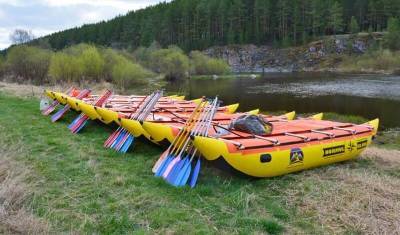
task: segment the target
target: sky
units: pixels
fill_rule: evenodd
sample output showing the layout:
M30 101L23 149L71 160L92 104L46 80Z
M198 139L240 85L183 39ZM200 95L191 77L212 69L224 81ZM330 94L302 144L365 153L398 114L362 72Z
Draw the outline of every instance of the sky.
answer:
M55 32L88 23L92 23L113 18L118 15L123 15L129 11L136 10L165 0L0 0L0 50L6 48L11 45L10 34L16 29L22 29L29 30L37 37L43 36Z

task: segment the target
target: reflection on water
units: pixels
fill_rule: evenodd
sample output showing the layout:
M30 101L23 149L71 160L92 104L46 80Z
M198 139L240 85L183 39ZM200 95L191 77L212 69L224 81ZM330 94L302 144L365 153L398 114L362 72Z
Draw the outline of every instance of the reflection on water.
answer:
M267 74L265 77L257 79L246 78L224 79L192 79L185 83L173 84L168 84L166 88L169 91L182 92L186 94L188 98L197 98L204 95L208 97L218 95L227 104L239 102L241 111L244 111L257 108L268 111L278 111L283 110L290 111L294 110L300 113L325 112L334 112L342 114L358 115L370 119L378 117L381 119L381 126L385 128L400 127L400 77L393 76L371 75L356 75L312 74L302 73L300 74Z

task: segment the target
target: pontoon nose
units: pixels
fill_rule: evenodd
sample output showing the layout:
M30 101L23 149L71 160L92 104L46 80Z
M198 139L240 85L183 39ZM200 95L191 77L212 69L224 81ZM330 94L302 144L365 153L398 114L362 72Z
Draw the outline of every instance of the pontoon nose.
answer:
M323 113L320 113L316 114L310 117L311 119L318 120L322 120L323 118Z
M44 92L46 95L47 96L51 99L55 99L54 92L53 92L49 90L44 90Z
M64 102L63 101L62 96L62 94L58 92L52 92L55 99L60 103Z
M95 111L97 112L100 117L99 120L101 120L103 123L108 124L114 121L114 122L119 123L118 117L119 119L118 113L114 111L99 107L95 107Z
M86 102L82 102L78 104L80 105L79 106L80 110L92 120L99 119L101 118L98 114L94 108L94 106L84 103Z
M142 126L139 121L130 119L122 118L120 118L120 122L121 126L130 132L133 136L138 137L142 135L143 135L147 138L150 139L150 135Z
M149 133L152 139L153 140L157 142L161 142L166 139L167 140L171 143L172 143L176 135L177 134L174 134L173 128L168 125L160 124L161 123L148 122L146 121L142 123L142 127Z
M233 104L225 106L226 110L226 113L232 114L235 113L239 106L239 103L234 103L236 104Z
M215 160L228 152L227 146L225 142L214 138L195 136L193 139L193 143L194 145L203 156L208 160Z
M69 96L66 99L67 104L73 109L76 111L80 111L79 107L78 106L78 102L76 101L81 101L73 97Z

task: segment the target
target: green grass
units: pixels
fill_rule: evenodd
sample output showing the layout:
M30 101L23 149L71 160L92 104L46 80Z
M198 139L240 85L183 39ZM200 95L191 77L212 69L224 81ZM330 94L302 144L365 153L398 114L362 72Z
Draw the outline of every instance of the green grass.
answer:
M258 232L279 233L290 225L286 222L291 218L296 219L296 212L290 212L279 199L279 191L269 191L269 185L276 184L272 179L254 182L250 179L242 179L229 175L222 175L213 168L203 167L198 185L195 189L172 187L160 179L153 177L151 167L163 150L143 140L136 140L134 151L124 155L103 148L102 143L114 129L92 121L79 135L72 135L66 127L77 114L71 112L57 123L51 123L50 119L41 115L38 109L38 99L22 99L0 93L0 126L7 143L11 145L18 143L22 144L21 148L26 150L25 156L19 156L18 160L33 167L38 176L32 178L36 184L37 190L32 204L35 214L48 220L58 232L75 231L86 233L112 233L116 234L149 231L187 233L226 233L231 232L246 233L250 231ZM281 187L286 187L291 177L279 179Z
M377 146L392 149L396 149L400 150L400 130L396 129L392 129L394 130L388 130L383 132L379 132L376 137L375 142Z
M10 145L19 144L24 153L16 158L20 163L31 166L35 174L29 177L29 181L34 183L34 197L29 205L37 216L49 221L55 233L65 232L113 234L150 233L190 233L209 234L232 233L262 233L277 234L298 231L302 233L321 233L325 228L315 219L317 208L305 213L300 209L308 194L323 187L319 181L314 181L312 176L305 172L267 179L258 180L239 177L216 169L208 164L203 164L197 187L193 189L187 187L175 188L167 184L163 180L153 177L151 167L163 150L142 139L135 140L135 150L123 155L103 148L103 142L114 129L92 121L79 135L72 135L66 127L77 114L72 111L57 123L51 123L50 118L40 115L37 98L23 99L0 93L0 137ZM363 171L370 166L362 161L348 162L356 170ZM321 168L310 172L323 175L332 168ZM346 231L354 229L349 225L343 225Z
M360 124L368 122L369 120L360 116L352 115L345 115L336 113L328 112L329 113L324 113L323 119L325 120L329 120L342 122L346 122Z

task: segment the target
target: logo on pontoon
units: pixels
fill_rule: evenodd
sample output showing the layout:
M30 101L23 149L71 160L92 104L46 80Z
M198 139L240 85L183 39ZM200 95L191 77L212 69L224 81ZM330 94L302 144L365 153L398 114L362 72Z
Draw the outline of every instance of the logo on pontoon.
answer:
M323 157L331 157L335 155L341 154L345 152L345 145L339 145L337 146L330 147L328 148L324 148L323 150L324 154L323 152Z
M290 155L290 164L288 165L291 165L299 163L303 163L304 157L304 155L301 149L299 148L293 148L292 150L291 148Z
M364 140L357 142L357 150L362 149L367 147L368 140Z
M347 146L348 151L351 152L356 148L356 146L351 140Z

